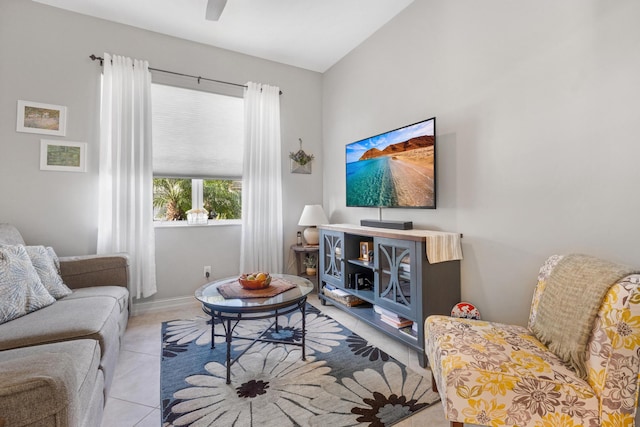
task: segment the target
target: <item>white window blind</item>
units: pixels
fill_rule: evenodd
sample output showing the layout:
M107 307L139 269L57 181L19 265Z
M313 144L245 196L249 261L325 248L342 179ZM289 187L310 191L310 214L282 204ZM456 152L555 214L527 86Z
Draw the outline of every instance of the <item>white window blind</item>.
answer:
M152 105L153 167L155 176L169 177L237 179L242 177L244 133L244 100L240 98L152 83Z

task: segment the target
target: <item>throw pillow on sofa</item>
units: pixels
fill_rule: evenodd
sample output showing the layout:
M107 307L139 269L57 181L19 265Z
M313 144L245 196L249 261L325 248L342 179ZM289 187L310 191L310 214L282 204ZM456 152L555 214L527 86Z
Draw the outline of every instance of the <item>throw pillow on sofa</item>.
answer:
M57 256L52 248L41 246L24 246L38 275L45 288L55 299L59 299L72 293L72 291L64 283L59 273L59 269L56 265Z
M46 249L48 253L53 261L57 272L58 272L59 275L61 271L60 268L60 263L59 259L57 255L54 251L52 247L46 247Z
M44 287L23 245L0 246L0 324L14 319L52 304L55 300Z

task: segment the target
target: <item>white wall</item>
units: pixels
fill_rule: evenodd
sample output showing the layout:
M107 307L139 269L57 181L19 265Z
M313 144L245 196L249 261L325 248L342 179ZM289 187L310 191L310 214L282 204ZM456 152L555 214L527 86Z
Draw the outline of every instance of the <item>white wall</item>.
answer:
M295 243L298 219L304 204L322 202L321 74L93 18L22 0L1 0L0 5L0 222L14 223L21 230L27 243L52 245L60 256L95 253L97 234L97 187L100 66L88 58L90 54L102 55L105 51L148 60L151 67L239 83L252 81L279 86L284 93L281 98L282 147L284 199L285 261L289 259L289 245ZM213 278L238 274L240 226L173 228L157 229L158 293L144 302L193 295L193 290L204 283L203 265L213 265ZM39 171L39 151L41 135L16 132L16 104L19 99L68 106L67 137L47 137L67 141L88 142L88 173ZM303 138L305 151L316 154L311 175L289 174L288 152L298 150L298 137Z
M358 223L361 218L377 218L377 209L345 208L344 146L348 143L433 116L437 116L437 178L438 206L436 210L384 210L383 219L413 220L415 228L438 229L463 233L462 296L478 306L485 319L525 324L538 269L549 254L581 252L640 267L640 145L637 140L640 131L640 2L633 0L578 0L522 2L503 0L418 0L327 72L323 78L324 204L332 222Z
M150 66L243 83L250 80L281 86L285 231L285 260L289 260L288 245L294 243L297 220L304 204L323 202L332 222L358 223L361 218L377 218L377 209L344 208L344 144L432 116L437 116L438 160L438 210L385 210L382 218L413 220L416 227L464 232L463 297L477 304L486 318L524 324L538 267L550 253L583 252L638 266L640 262L638 213L640 209L639 135L640 87L640 28L636 25L640 4L633 0L575 0L534 2L418 0L324 75L64 11L28 1L2 0L0 4L0 221L18 225L28 243L53 245L60 255L93 253L96 247L99 68L87 55L106 51L150 60ZM157 230L159 293L149 301L190 295L203 282L202 265L213 265L215 278L237 272L239 226ZM89 142L89 172L82 174L39 171L39 135L15 132L16 104L18 99L63 105L69 108L68 136L54 139ZM303 137L305 151L316 154L312 175L289 174L287 152L298 150L297 137Z

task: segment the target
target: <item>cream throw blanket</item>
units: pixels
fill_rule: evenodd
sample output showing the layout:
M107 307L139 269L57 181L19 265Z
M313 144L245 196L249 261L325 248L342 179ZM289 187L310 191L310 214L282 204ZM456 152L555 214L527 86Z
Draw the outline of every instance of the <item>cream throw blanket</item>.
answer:
M539 302L537 314L531 329L537 338L559 357L574 368L580 377L587 379L586 356L587 344L592 332L595 319L605 296L612 285L628 275L638 271L631 268L585 255L575 254L564 256L551 273Z
M420 231L425 236L427 259L430 264L463 259L461 244L461 237L459 233L442 232L432 231Z

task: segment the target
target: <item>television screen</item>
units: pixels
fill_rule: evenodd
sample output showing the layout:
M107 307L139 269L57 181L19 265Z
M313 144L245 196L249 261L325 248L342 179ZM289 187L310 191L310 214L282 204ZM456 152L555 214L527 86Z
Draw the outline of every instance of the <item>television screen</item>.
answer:
M351 207L429 208L436 208L435 177L435 117L426 120L346 145L346 206Z

